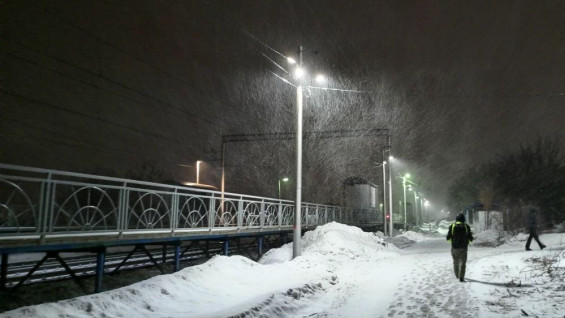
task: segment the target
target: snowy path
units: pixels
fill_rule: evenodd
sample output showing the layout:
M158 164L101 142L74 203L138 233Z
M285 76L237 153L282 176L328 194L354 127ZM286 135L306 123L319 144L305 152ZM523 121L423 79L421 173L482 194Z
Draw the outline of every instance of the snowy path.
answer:
M549 284L543 289L538 288L545 278L528 274L532 267L523 260L555 256L563 251L563 236L554 235L552 244L554 248L541 251L524 252L523 242L500 248L470 247L468 256L466 282L461 284L454 276L449 244L442 238L423 241L402 250L398 257L379 261L372 264L350 270L351 276L345 275L356 281L350 283L356 287L347 297L349 302L329 312L328 317L448 317L522 317L524 312L542 317L563 317L565 296L565 285L557 283ZM366 276L359 275L359 272L366 272ZM512 287L508 284L521 285Z
M389 317L473 317L478 310L477 299L472 297L467 284L459 282L454 276L452 269L452 261L449 246L444 239L439 239L421 242L406 250L407 254L400 257L411 257L412 266L406 278L399 285L398 289L395 293L395 298L387 310Z
M452 263L449 246L443 239L434 239L418 243L404 250L402 254L395 258L370 265L365 268L368 272L367 278L357 283L356 290L350 296L351 301L328 316L347 317L353 312L359 313L361 317L475 317L478 310L478 302L476 297L471 296L468 283L460 283L454 276L452 272ZM366 310L360 311L358 306L363 306Z

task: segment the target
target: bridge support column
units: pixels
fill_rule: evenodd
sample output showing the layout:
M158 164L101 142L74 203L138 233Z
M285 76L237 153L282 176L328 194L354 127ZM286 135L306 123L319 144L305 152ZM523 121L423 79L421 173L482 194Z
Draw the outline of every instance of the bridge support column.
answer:
M175 272L179 271L180 267L180 254L181 256L180 249L180 242L178 242L174 247L174 267L173 271Z
M264 237L260 236L258 238L258 251L260 257L262 255L263 245L263 238Z
M105 263L105 258L106 250L107 249L103 248L97 252L96 262L95 283L95 293L100 293L102 290L102 284L104 271Z
M7 279L8 258L9 254L2 253L1 257L0 270L0 290L2 290L6 289Z
M163 264L166 263L167 249L167 245L165 244L163 244L162 249L162 262Z
M223 243L223 247L224 255L227 256L228 256L229 245L229 241L227 238Z

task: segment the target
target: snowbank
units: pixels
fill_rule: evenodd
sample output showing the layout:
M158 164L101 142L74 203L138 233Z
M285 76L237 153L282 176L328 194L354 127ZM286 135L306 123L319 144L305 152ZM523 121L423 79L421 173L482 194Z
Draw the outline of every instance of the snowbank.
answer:
M400 235L397 236L402 237L404 237L412 241L417 242L419 242L430 239L428 238L430 237L426 237L424 234L411 231L408 231Z
M258 264L242 256L216 256L204 264L186 268L174 274L162 275L118 289L57 302L25 307L0 314L0 318L63 317L148 317L225 317L244 313L248 316L253 316L252 310L258 311L267 316L279 317L283 316L292 317L304 310L308 312L325 310L330 306L326 300L320 298L324 291L335 284L341 268L351 269L357 275L354 264L370 264L381 259L397 255L397 250L372 233L367 233L358 228L333 222L306 233L302 239L302 255L292 261L292 243L266 253Z
M301 241L302 250L301 255L304 257L316 257L320 256L343 257L354 259L361 256L370 258L374 256L376 251L380 251L387 245L384 239L373 233L364 232L359 228L334 222L331 222L312 231L306 232ZM292 253L293 243L291 242L277 249L270 249L258 262L264 264L282 263L292 260Z
M413 245L415 243L430 239L430 238L421 233L417 233L412 231L408 231L404 233L391 238L385 238L385 241L392 244L398 248L403 249Z
M453 222L454 221L442 220L438 223L437 232L440 234L444 236L446 236L449 229L449 227Z
M474 240L472 244L475 246L479 246L494 247L501 245L508 240L509 236L504 231L494 230L488 230L477 233L474 234Z

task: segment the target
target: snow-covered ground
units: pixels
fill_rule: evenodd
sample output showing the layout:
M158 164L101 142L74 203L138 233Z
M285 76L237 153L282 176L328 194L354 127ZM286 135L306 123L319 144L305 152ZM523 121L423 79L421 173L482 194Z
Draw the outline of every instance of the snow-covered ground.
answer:
M431 238L410 231L392 240L373 233L366 233L357 228L336 223L330 223L305 234L302 241L302 255L291 261L292 243L270 251L257 263L240 256L217 256L204 264L188 268L173 274L158 276L120 289L58 302L26 307L0 314L0 317L254 317L520 317L524 315L543 317L563 317L565 313L565 263L564 259L565 234L545 234L540 239L549 247L541 252L533 242L534 251L524 251L525 236L518 236L497 247L470 247L467 275L468 281L462 284L453 275L449 245L443 237ZM401 250L391 243L411 241L412 245ZM477 240L488 240L487 234L478 233Z

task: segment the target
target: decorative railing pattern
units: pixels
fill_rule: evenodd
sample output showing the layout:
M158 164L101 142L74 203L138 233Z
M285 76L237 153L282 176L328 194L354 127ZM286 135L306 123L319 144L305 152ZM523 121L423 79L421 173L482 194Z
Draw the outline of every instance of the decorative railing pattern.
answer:
M291 228L294 222L294 201L229 193L194 188L67 172L10 165L0 164L0 238L35 235L42 237L53 235L118 234L146 232L188 232L192 230L248 229ZM307 203L303 203L302 220L303 226L315 226L334 221L348 224L359 223L360 212L335 206ZM380 213L376 210L363 213L364 221L369 213L375 217L373 221L378 222Z

